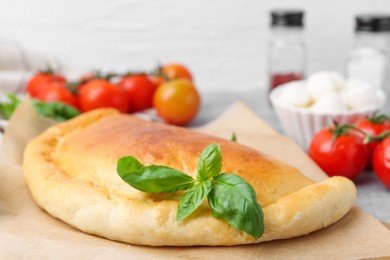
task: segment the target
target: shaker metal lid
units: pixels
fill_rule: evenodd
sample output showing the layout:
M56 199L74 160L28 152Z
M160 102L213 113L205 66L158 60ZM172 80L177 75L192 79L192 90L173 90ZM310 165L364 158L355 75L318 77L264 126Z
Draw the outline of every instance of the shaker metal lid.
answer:
M304 10L296 9L274 9L276 10L271 10L271 18L272 18L271 22L271 26L276 26L297 27L303 27L303 20Z
M360 14L355 17L355 31L376 32L383 32L390 31L390 14Z

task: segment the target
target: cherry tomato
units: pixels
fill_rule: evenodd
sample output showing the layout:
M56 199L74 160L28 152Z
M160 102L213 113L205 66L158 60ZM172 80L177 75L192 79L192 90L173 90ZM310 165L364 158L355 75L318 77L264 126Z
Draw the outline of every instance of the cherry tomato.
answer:
M193 81L193 78L191 73L188 68L187 69L184 65L173 63L169 64L166 64L162 66L162 72L169 80L178 79L187 79L191 81Z
M56 82L65 83L65 79L62 75L50 72L39 72L32 76L28 82L26 86L26 90L28 94L32 97L37 97L40 91L46 88L48 84L49 84L54 81Z
M85 87L85 84L94 79L96 79L94 75L92 74L94 73L86 73L82 75L81 75L78 81L74 82L76 83L76 87L75 88L78 93L84 85Z
M135 112L143 110L152 107L153 97L154 93L156 90L156 85L145 75L139 74L141 75L133 75L125 76L119 81L118 85L126 90L129 99L130 105L129 112Z
M191 81L183 79L178 79L176 80L168 81L161 85L157 90L154 95L153 104L159 116L169 123L177 125L184 125L188 123L193 120L197 113L199 109L200 105L200 96L196 88Z
M112 84L109 81L101 79L95 79L90 81L83 86L79 92L79 99L80 107L82 111L88 111L93 109L100 108L108 107L115 108L124 113L128 111L129 107L129 102L128 97L126 91L122 88Z
M374 152L373 159L373 166L376 174L379 179L384 185L386 188L390 189L390 137L387 137L379 144L378 145Z
M48 83L48 84L45 88L40 91L36 97L38 99L45 102L56 101L62 102L72 106L76 108L78 108L78 100L76 96L74 95L66 88L65 84L66 83L53 81L54 82Z
M165 81L163 77L158 75L152 75L150 76L149 77L149 78L154 84L156 88L163 84Z
M368 152L366 147L362 142L361 138L348 132L342 132L336 133L337 129L331 128L326 128L315 134L309 147L309 154L312 159L330 176L340 175L352 179L358 175L364 168L367 162L368 156Z
M368 134L373 136L377 136L381 134L386 131L390 130L390 122L387 116L383 115L384 114L380 114L378 115L374 115L371 117L367 117L361 120L356 126L359 129ZM371 165L373 154L377 146L380 142L379 141L375 141L367 144L368 151L369 153L368 166L370 167L373 165Z

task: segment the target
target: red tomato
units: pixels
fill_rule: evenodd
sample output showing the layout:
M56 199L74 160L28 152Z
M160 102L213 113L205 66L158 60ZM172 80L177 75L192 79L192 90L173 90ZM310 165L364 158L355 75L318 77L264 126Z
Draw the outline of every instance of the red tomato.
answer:
M365 118L359 122L356 126L359 129L368 134L373 136L377 136L386 131L390 130L390 123L386 115L374 115L374 116L367 118ZM368 152L369 150L369 155L368 166L371 166L372 157L375 150L375 149L380 142L381 141L375 141L367 144Z
M32 97L37 97L40 91L46 88L48 84L49 84L54 81L55 82L65 83L65 79L62 75L53 73L51 72L40 72L33 75L33 76L28 82L26 86L26 90L28 94Z
M333 128L328 128L322 130L315 134L309 148L309 156L330 176L340 175L351 179L357 176L364 168L367 162L368 156L368 152L366 146L364 145L359 137L349 133L344 133L339 135L335 138L333 138Z
M92 73L86 73L82 75L81 75L78 81L76 82L77 84L76 88L75 88L78 93L84 85L90 81L96 78L94 76Z
M79 99L80 107L82 111L88 111L93 109L100 108L108 107L115 108L124 113L128 112L129 106L129 102L126 91L122 88L112 84L109 81L101 79L96 79L90 81L83 86L79 92Z
M153 104L159 116L169 123L177 125L184 125L190 122L196 115L199 109L200 105L200 96L196 88L193 83L188 80L182 79L179 79L166 82L159 87L155 93L153 100Z
M374 152L373 159L373 166L376 174L379 179L384 185L386 188L390 189L390 137L387 137L379 144L378 145Z
M165 82L164 78L161 76L156 75L153 75L149 76L149 78L154 84L156 88L156 89Z
M129 99L130 105L129 112L135 112L143 110L152 107L153 95L157 88L155 84L145 75L139 74L141 75L133 75L125 76L119 81L118 85L126 90Z
M162 74L167 77L167 79L171 80L176 79L187 79L191 81L193 81L193 78L191 73L188 68L187 69L184 65L172 63L173 64L166 64L162 66Z
M78 100L76 96L74 95L66 88L65 84L66 83L53 81L53 82L47 84L47 86L39 92L36 98L42 101L48 102L57 101L65 103L72 106L76 108L78 108Z

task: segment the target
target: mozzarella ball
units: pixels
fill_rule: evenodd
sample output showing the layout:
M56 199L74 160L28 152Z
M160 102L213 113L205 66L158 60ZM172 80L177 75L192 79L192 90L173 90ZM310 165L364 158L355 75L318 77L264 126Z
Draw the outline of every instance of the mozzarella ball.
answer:
M320 98L312 105L310 109L315 112L322 113L329 113L344 112L347 110L344 104L342 97L341 97L340 93L334 92L326 95Z
M386 97L384 91L379 88L372 87L371 85L359 82L358 84L356 81L352 83L349 83L347 88L341 93L343 100L344 104L350 109L362 109L372 107L379 107L383 105Z
M373 90L377 88L372 85L362 81L354 79L355 80L348 80L345 85L345 88L341 90L343 91L341 92L350 91L348 90L362 89Z
M309 95L315 100L317 100L331 93L339 91L345 87L345 81L344 77L340 74L336 72L328 71L321 71L323 72L318 72L311 75L307 80L307 86Z
M285 105L288 105L302 107L306 107L311 103L311 99L308 93L305 82L303 81L295 81L287 83L283 86L283 92L282 90L279 96L279 102Z

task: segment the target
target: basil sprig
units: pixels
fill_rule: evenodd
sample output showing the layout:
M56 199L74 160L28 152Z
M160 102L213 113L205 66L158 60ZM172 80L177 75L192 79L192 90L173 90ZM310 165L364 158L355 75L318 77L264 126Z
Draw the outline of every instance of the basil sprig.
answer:
M119 159L117 166L117 172L122 179L133 187L141 191L154 193L163 192L174 192L180 190L185 190L193 186L193 181L192 177L169 167L153 165L145 166L134 157L128 156Z
M4 95L6 99L4 102L0 101L0 115L6 119L10 119L11 116L17 107L21 102L20 98L15 94L13 93L5 93Z
M196 179L184 173L169 167L156 165L145 166L135 158L130 156L120 158L117 163L117 173L123 180L133 187L141 191L154 193L161 192L174 192L180 190L187 190L179 201L176 218L179 222L192 214L204 201L207 197L212 213L213 217L222 219L231 225L243 231L257 239L264 233L264 218L262 210L256 199L256 194L252 186L241 177L235 174L221 173L222 165L222 157L219 144L211 144L204 149L200 156L197 169L198 173Z
M41 115L45 117L51 118L59 122L65 121L74 117L80 114L80 111L73 107L64 103L60 102L45 102L34 99L32 102L33 106L37 112ZM19 105L21 103L21 99L17 95L13 93L6 93L5 96L7 99L7 101L3 102L0 101L0 116L2 116L6 119L10 119L11 116L15 110Z
M235 142L237 142L237 137L234 131L231 136L230 141Z
M80 114L79 110L71 106L61 102L45 102L37 100L34 99L32 102L33 106L37 112L41 115L45 117L51 118L58 122L60 122L65 121L74 117Z

